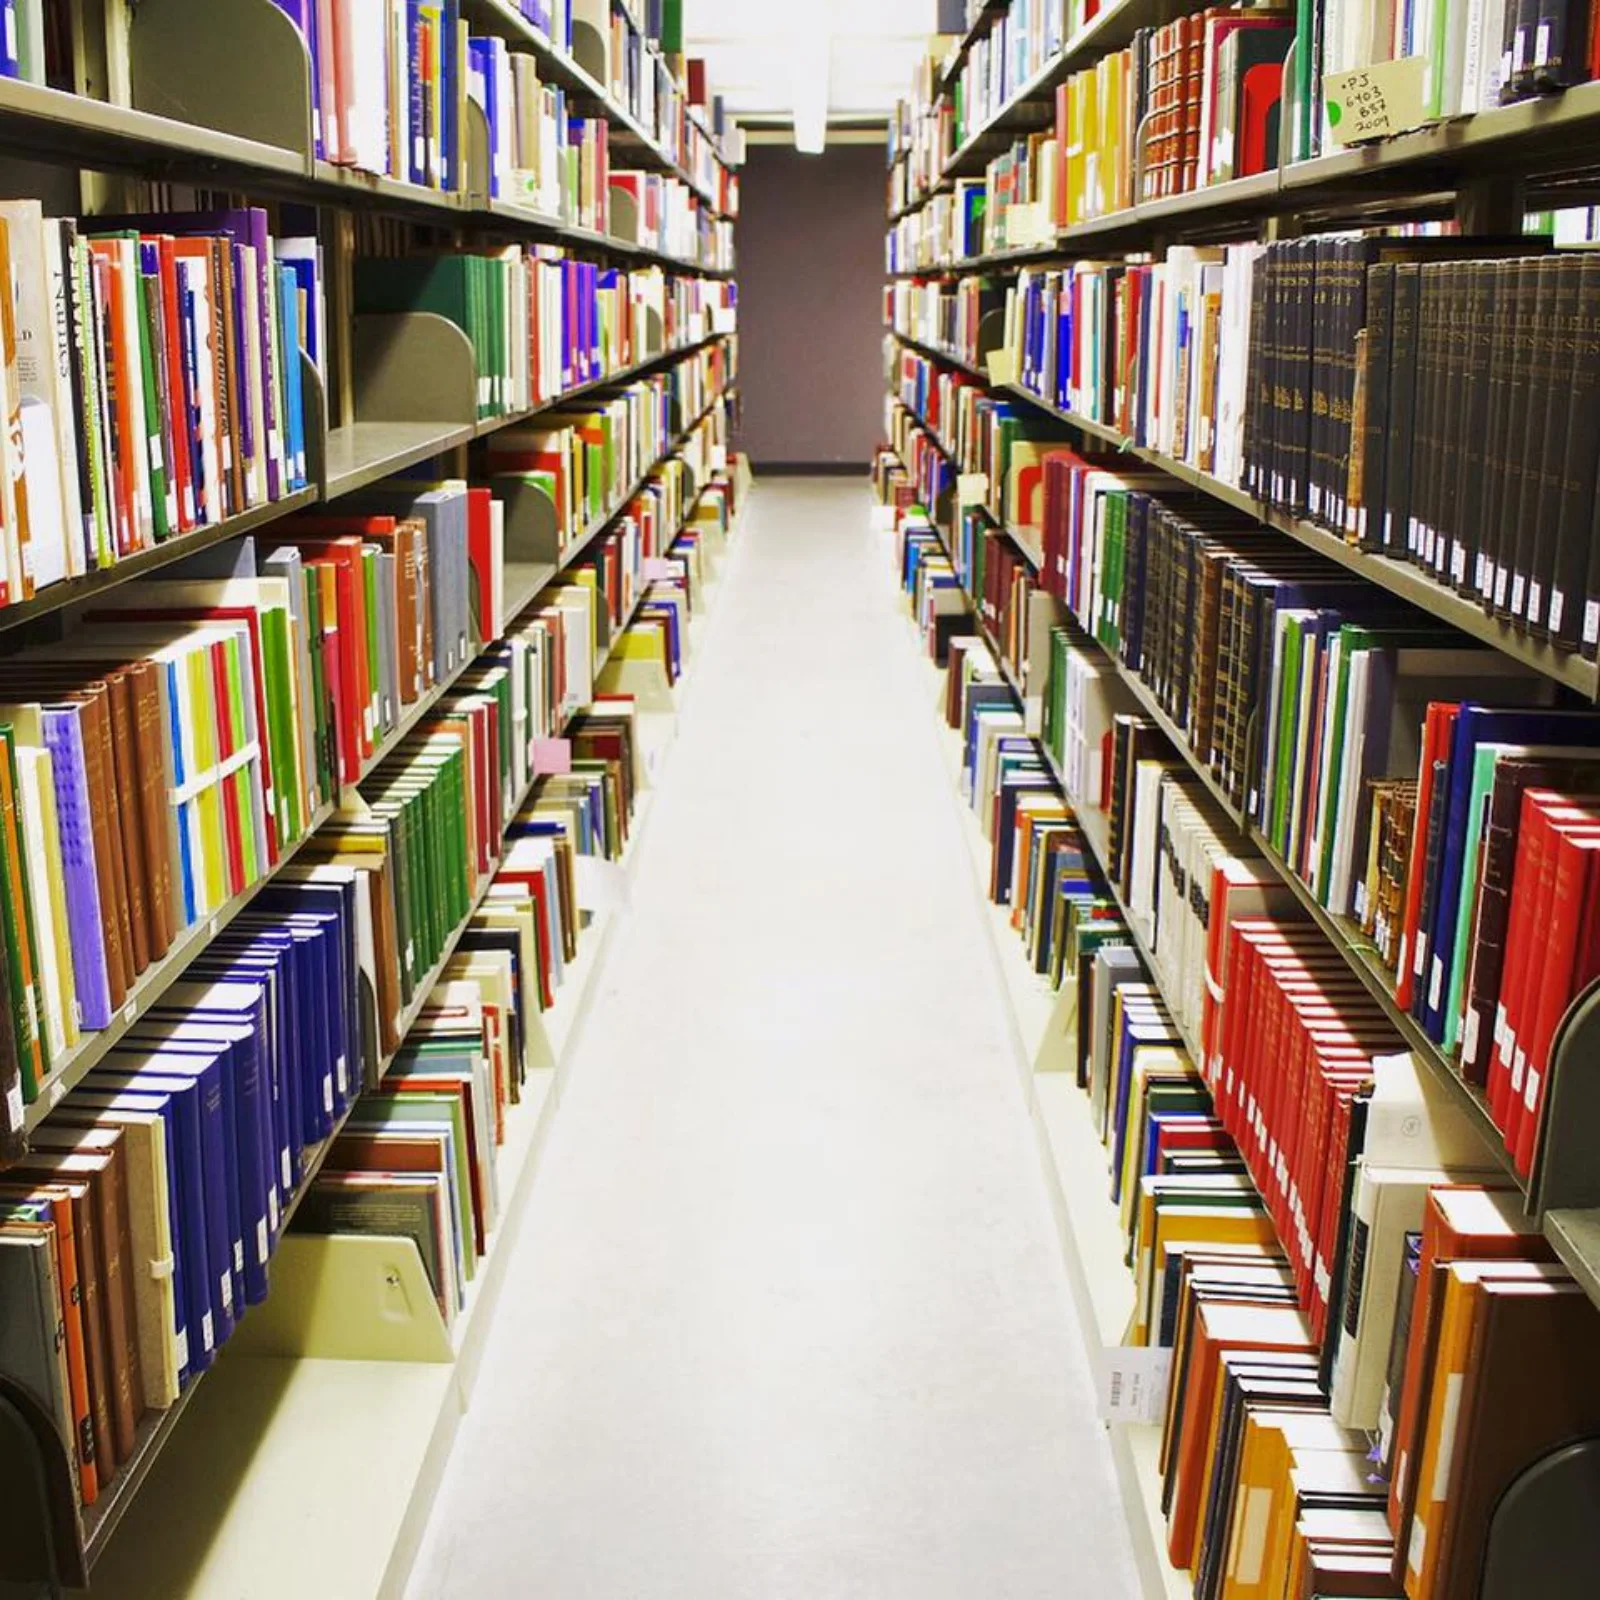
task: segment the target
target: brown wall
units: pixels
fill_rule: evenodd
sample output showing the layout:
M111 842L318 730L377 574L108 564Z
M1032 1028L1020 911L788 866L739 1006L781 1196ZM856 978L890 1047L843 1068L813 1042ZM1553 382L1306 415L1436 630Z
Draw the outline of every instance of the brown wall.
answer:
M822 156L800 156L790 146L751 144L741 182L741 208L736 240L739 291L741 446L756 465L868 463L883 430L882 305L885 222L885 155L883 145L831 145Z

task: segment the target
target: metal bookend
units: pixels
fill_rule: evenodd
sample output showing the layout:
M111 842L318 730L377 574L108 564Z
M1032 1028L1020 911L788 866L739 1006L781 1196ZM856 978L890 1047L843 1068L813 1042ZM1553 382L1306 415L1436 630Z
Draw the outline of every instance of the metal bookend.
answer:
M292 20L270 0L139 0L128 30L128 60L133 107L291 151L303 156L309 174L314 153L310 59L306 43Z
M352 384L356 421L475 425L478 413L478 382L471 343L465 332L447 318L428 312L357 316L354 325Z
M325 382L321 372L303 348L299 352L301 374L303 431L305 440L307 483L325 492L327 477L328 409Z
M982 315L979 322L976 366L986 369L988 356L1005 345L1005 312L1001 309L993 309Z
M52 1600L61 1594L64 1586L83 1587L89 1579L77 1511L73 1472L66 1448L50 1416L30 1391L12 1379L0 1373L0 1581L42 1585Z
M506 567L553 567L559 563L562 547L562 537L557 509L549 493L539 483L514 473L493 479L494 494L505 503L504 546Z
M451 1340L416 1244L411 1238L346 1234L319 1235L293 1233L285 1234L272 1261L272 1293L239 1324L230 1342L230 1360L246 1356L444 1363L454 1360Z
M1552 1045L1541 1130L1529 1190L1529 1208L1536 1216L1551 1208L1574 1209L1600 1207L1600 1149L1596 1146L1595 1129L1600 1126L1600 984L1593 984L1573 1003L1558 1029Z
M609 0L573 0L571 20L572 45L571 54L578 66L599 85L608 89L610 83L609 44L610 10Z
M1478 1600L1592 1600L1600 1567L1600 1521L1593 1512L1600 1503L1600 1439L1587 1439L1562 1446L1523 1470L1505 1490L1491 1518Z
M608 233L614 238L626 243L636 245L647 242L639 237L639 207L634 195L613 180L609 187Z
M492 205L492 155L489 130L485 112L477 102L469 98L466 103L463 188L473 208L488 210Z

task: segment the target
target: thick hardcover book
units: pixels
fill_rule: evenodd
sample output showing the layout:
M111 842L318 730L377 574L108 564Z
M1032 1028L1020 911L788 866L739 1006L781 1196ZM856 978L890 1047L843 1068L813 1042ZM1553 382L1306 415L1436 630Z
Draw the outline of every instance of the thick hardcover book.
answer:
M1583 637L1589 550L1597 466L1600 461L1600 258L1586 254L1581 263L1573 332L1575 348L1570 387L1564 401L1566 425L1549 571L1550 592L1546 613L1547 630L1560 648L1575 649Z

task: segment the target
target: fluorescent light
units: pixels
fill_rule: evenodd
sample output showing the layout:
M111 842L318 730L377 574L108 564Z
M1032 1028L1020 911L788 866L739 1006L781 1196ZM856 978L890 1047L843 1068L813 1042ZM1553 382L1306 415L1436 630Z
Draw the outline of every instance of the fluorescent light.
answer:
M796 31L793 42L793 123L795 148L799 153L820 154L825 150L830 96L831 34L824 25Z

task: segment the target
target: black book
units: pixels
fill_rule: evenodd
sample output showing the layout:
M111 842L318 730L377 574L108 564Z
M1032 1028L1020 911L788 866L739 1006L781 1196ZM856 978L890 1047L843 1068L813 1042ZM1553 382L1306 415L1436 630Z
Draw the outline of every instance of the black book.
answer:
M1413 426L1411 510L1405 536L1405 551L1414 562L1425 567L1431 565L1429 535L1438 462L1439 412L1444 396L1441 379L1442 321L1442 289L1439 267L1423 266L1420 278L1417 341L1418 388Z
M1295 333L1290 365L1288 392L1291 428L1287 466L1286 509L1297 518L1306 514L1309 483L1311 440L1311 385L1315 308L1319 260L1319 240L1305 240L1299 242L1294 267L1295 299Z
M1497 512L1504 473L1505 444L1510 424L1508 390L1512 357L1512 325L1518 266L1516 262L1495 262L1490 267L1487 322L1490 343L1486 410L1478 491L1470 506L1474 532L1474 592L1487 608L1492 606L1495 563L1498 551Z
M1542 0L1507 0L1506 9L1507 26L1510 32L1509 65L1501 95L1502 103L1528 98L1537 91L1533 62L1536 50L1536 37ZM1511 18L1514 10L1515 14L1514 27Z
M1415 453L1413 444L1418 383L1417 364L1418 317L1420 306L1421 267L1414 263L1399 263L1395 270L1392 333L1390 414L1393 421L1385 443L1384 500L1380 546L1390 555L1399 555L1406 550L1411 501L1411 472Z
M1496 263L1483 261L1468 264L1467 279L1465 390L1452 527L1451 582L1460 593L1476 593L1479 531L1489 404L1490 368L1494 352L1493 340L1488 337Z
M1308 397L1309 410L1304 501L1309 519L1328 526L1330 521L1332 426L1335 354L1338 259L1341 241L1326 236L1307 241L1312 265L1309 386Z
M1493 576L1492 608L1497 614L1506 615L1510 601L1513 536L1521 502L1522 469L1525 456L1525 423L1531 379L1532 345L1540 263L1530 260L1519 263L1510 311L1511 331L1511 358L1507 387L1507 429L1503 444L1493 531L1496 553Z
M1396 266L1391 263L1379 263L1366 268L1366 408L1363 465L1362 502L1358 510L1357 532L1360 545L1368 550L1381 548L1388 450L1387 445L1392 390L1391 373L1394 301Z
M1574 330L1574 364L1572 382L1566 402L1567 423L1547 618L1549 632L1558 645L1573 649L1581 641L1593 504L1600 457L1600 255L1583 257Z
M1526 617L1531 630L1539 636L1550 636L1549 603L1554 581L1555 556L1561 510L1567 427L1577 373L1576 325L1578 321L1584 260L1577 256L1558 258L1555 269L1556 282L1549 359L1551 373L1543 422L1533 521L1524 531L1524 543L1531 547Z
M1437 469L1431 518L1432 542L1429 565L1435 577L1450 582L1452 553L1457 543L1457 476L1463 451L1461 432L1464 427L1469 309L1467 286L1471 263L1453 263L1440 268L1443 389Z
M1519 493L1513 511L1510 596L1507 608L1514 622L1527 620L1533 565L1534 530L1540 497L1543 442L1548 422L1551 397L1556 380L1556 330L1562 262L1549 260L1538 263L1537 290L1529 349L1529 376L1525 405L1526 420L1521 443L1521 459L1518 473Z
M1534 87L1541 92L1556 92L1586 79L1589 12L1588 0L1540 0L1534 39L1535 60L1533 66Z

